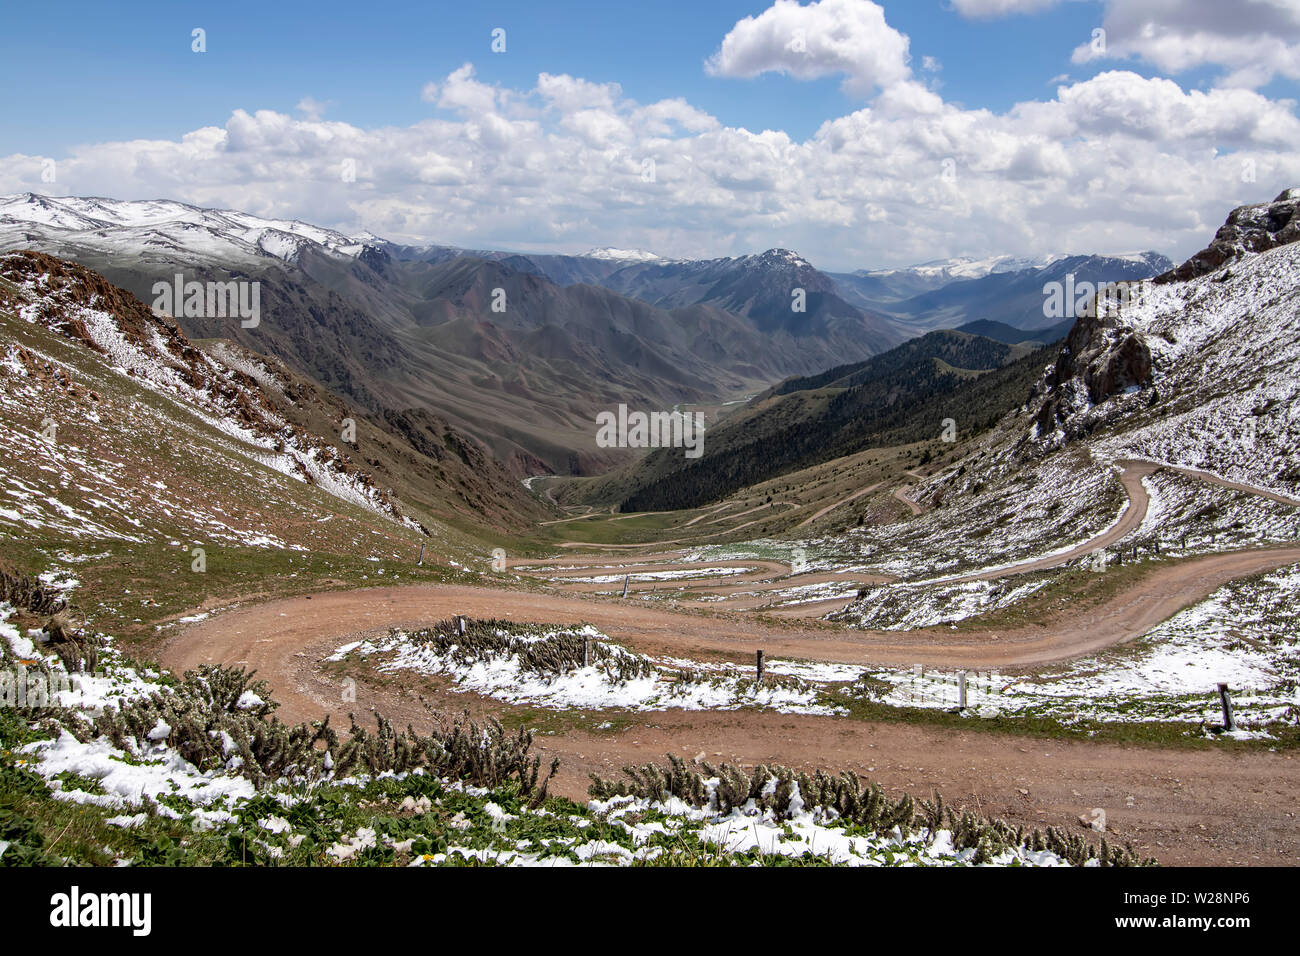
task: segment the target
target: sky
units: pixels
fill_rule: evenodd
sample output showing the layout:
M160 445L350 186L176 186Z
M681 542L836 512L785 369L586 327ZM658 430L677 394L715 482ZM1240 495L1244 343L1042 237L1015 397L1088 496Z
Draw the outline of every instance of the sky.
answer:
M839 0L463 3L231 3L25 4L9 8L0 47L0 76L11 91L0 128L0 192L177 200L305 221L405 242L575 254L596 247L641 248L666 256L700 258L791 247L825 270L875 269L950 257L1157 250L1178 259L1204 246L1230 209L1300 184L1300 0Z

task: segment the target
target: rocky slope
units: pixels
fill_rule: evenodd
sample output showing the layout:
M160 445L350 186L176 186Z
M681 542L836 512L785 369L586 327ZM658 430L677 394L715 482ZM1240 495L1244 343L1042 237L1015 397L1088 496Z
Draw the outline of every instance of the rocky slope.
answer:
M396 525L394 540L425 537L440 522L513 529L542 515L544 509L472 439L421 413L392 413L397 424L371 421L341 399L275 361L226 341L194 342L170 319L86 268L41 253L27 252L0 256L0 403L5 406L10 464L0 523L35 529L54 523L76 537L104 535L135 539L144 528L195 534L229 525L231 541L288 541L283 529L304 523L303 513L318 515L326 498L353 515L359 510ZM312 490L305 499L294 483ZM287 510L277 516L275 501Z
M1212 471L1225 477L1288 493L1300 490L1300 419L1296 412L1300 389L1300 190L1290 189L1271 202L1234 210L1209 247L1151 283L1135 286L1117 308L1077 321L1058 360L1047 372L1032 401L1034 414L1033 446L1052 449L1091 436L1095 453L1109 460L1129 455Z

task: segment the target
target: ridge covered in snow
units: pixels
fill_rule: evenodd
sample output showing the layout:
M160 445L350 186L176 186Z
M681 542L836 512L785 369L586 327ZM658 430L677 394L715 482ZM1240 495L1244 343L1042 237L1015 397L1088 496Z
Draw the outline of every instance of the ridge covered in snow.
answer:
M198 260L227 262L270 258L295 263L307 247L338 256L355 257L377 240L368 233L352 235L294 220L265 218L234 210L210 209L170 200L129 201L94 197L57 197L22 193L0 197L0 249L21 248L34 241L61 243L109 253L148 254Z
M640 249L625 249L610 247L592 249L583 254L582 258L588 258L612 261L641 262L668 261L663 257L651 252Z
M903 268L878 270L859 270L856 275L873 278L884 278L902 275L911 275L928 279L950 281L982 278L989 275L1039 269L1067 259L1082 257L1156 266L1165 258L1156 252L1144 251L1099 255L1065 254L1053 253L1030 257L1003 255L988 257L958 257L934 260Z
M1134 457L1203 470L1227 479L1291 495L1300 491L1300 247L1293 223L1300 203L1286 192L1273 203L1236 210L1229 219L1232 247L1216 257L1203 253L1157 281L1134 286L1114 313L1081 319L1067 339L1064 354L1046 377L1034 435L1048 447L1097 434L1093 452L1105 462Z

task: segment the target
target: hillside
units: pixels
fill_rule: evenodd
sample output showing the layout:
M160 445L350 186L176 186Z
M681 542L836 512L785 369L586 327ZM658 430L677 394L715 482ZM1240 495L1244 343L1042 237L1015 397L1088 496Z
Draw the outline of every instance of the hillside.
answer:
M652 411L683 403L720 402L752 393L785 376L814 372L844 358L864 358L906 337L835 297L831 282L793 254L710 261L710 286L696 295L646 295L638 283L609 278L627 270L678 268L678 264L599 257L538 257L392 245L368 234L351 236L311 225L177 203L41 196L28 193L0 198L0 247L44 250L90 267L148 302L157 281L242 279L261 283L261 322L254 328L214 316L177 315L182 330L193 339L224 339L281 361L376 416L390 409L422 409L481 439L517 478L547 472L590 474L630 460L633 452L597 447L593 423L598 412L623 404ZM793 311L791 293L796 284L807 291L806 312Z
M1235 210L1210 247L1158 279L1115 314L1082 320L1066 339L1066 350L1041 384L1033 447L1045 450L1088 439L1103 461L1133 456L1209 471L1220 476L1288 494L1300 492L1300 422L1296 417L1300 375L1300 190L1290 189L1272 201Z
M946 419L953 419L957 431L965 437L988 427L1021 401L1055 351L1052 347L1034 351L959 332L934 332L865 362L837 367L819 375L786 381L707 432L704 457L690 463L671 450L652 453L632 477L632 488L621 501L623 511L696 507L759 481L873 447L940 439Z
M549 512L467 436L423 412L390 413L386 419L369 419L317 385L286 370L280 363L225 342L192 343L174 322L87 269L30 251L0 257L0 399L7 431L6 454L0 464L0 538L6 558L23 567L82 582L106 620L117 616L128 633L142 621L213 598L323 581L360 581L376 575L429 576L489 550L488 542L532 525ZM345 418L354 418L355 434L344 436ZM415 567L423 547L425 567Z

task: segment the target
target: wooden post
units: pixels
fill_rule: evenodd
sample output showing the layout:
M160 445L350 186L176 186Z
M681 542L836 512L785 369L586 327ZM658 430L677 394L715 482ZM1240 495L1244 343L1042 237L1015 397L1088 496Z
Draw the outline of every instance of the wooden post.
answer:
M964 669L958 672L958 708L963 711L967 706L967 673Z
M764 653L762 649L758 649L756 655L756 666L757 682L761 684L763 677L763 655Z
M588 667L590 662L589 647L589 638L585 636L582 638L583 648L583 666L584 668Z
M417 561L417 565L422 565L423 557L425 549L425 545L421 544L419 557Z
M1226 683L1218 683L1217 687L1220 697L1222 706L1224 722L1223 730L1227 732L1234 732L1236 728L1228 686Z
M626 598L628 594L630 578L630 574L625 574L625 579L622 591L622 597Z
M456 618L457 634L463 636L466 632L466 622L464 616L457 615Z

